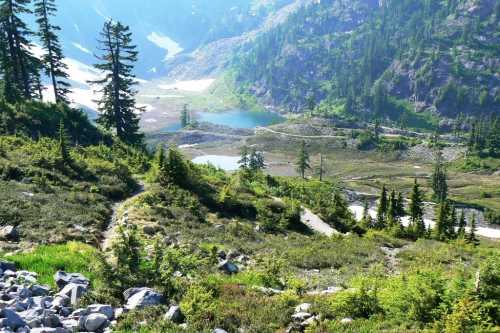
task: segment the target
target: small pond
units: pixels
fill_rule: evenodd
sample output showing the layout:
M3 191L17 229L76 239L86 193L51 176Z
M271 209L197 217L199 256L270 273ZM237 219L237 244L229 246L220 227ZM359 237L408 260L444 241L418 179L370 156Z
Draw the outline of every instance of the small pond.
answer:
M238 110L233 110L221 112L196 112L194 117L197 122L205 122L217 125L228 126L226 127L245 129L250 129L261 126L268 126L284 122L285 118L276 112L266 111L248 111L237 109ZM179 123L168 126L163 131L172 132L180 130L182 126Z

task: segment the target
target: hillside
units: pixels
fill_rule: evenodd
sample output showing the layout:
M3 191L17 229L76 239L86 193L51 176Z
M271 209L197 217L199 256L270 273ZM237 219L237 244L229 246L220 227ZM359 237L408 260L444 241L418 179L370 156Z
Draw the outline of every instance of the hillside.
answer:
M432 113L453 118L461 113L475 115L496 112L500 109L498 29L500 4L491 0L464 1L381 1L363 0L349 1L328 0L314 3L298 11L283 24L269 31L241 48L233 63L236 80L242 91L255 95L265 104L286 111L299 112L319 104L318 111L327 114L343 112L363 118L388 118L399 122L402 114L415 111Z

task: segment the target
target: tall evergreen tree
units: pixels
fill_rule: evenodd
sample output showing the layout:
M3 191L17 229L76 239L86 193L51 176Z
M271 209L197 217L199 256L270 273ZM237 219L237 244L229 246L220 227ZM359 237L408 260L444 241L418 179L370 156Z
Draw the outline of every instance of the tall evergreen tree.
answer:
M434 192L434 198L439 202L444 202L447 198L448 191L446 170L443 164L442 152L441 154L440 150L437 154L436 160L432 177L432 188Z
M361 225L365 228L372 228L373 226L373 221L369 211L369 204L368 200L365 199L364 201L363 208L363 215L361 221Z
M250 164L249 151L248 146L244 145L241 149L240 154L240 159L238 162L239 165L241 169L248 169Z
M265 168L265 165L264 156L261 152L256 150L252 148L250 152L249 159L249 164L248 166L250 170L254 172L259 171Z
M467 223L466 220L464 211L462 209L458 223L458 225L457 238L462 239L466 238L465 237L465 228Z
M447 231L447 235L448 239L455 239L456 237L456 227L458 226L459 222L458 220L456 207L452 204L450 211L449 221Z
M405 216L406 214L406 212L404 206L404 201L403 194L400 192L399 191L398 196L396 202L396 216L400 218Z
M137 107L135 100L136 92L133 87L138 83L133 72L134 64L137 60L137 55L136 46L132 44L132 35L128 26L110 20L105 23L101 33L100 48L104 55L98 57L102 62L98 64L94 65L94 67L104 72L105 76L102 80L92 81L89 83L101 86L99 91L104 96L98 101L99 107L100 115L97 121L107 129L114 129L118 138L127 143L134 144L141 143L143 135L139 133L139 118L137 114L144 111L144 108Z
M423 219L423 199L417 179L415 179L414 184L410 198L409 212L410 216L410 228L416 238L424 236L426 231L425 223Z
M178 150L174 148L170 148L162 166L161 166L158 178L160 184L166 187L172 185L183 187L187 186L189 182L189 168L184 159L182 155Z
M51 80L53 89L54 96L56 103L63 102L67 103L70 84L67 81L69 76L66 72L68 68L66 64L63 62L64 58L61 45L56 32L60 30L60 27L51 23L51 17L55 16L57 11L55 0L37 0L35 3L35 12L39 29L38 33L45 53L42 58L42 63L47 75Z
M381 229L385 228L388 209L388 205L387 190L385 186L386 185L383 185L380 196L377 211L377 213L376 228Z
M449 227L450 211L449 201L442 201L438 206L436 214L436 225L434 229L434 235L437 240L443 240L447 239L447 232Z
M0 5L0 36L2 47L2 64L4 80L8 83L7 93L5 96L10 102L14 102L22 98L31 99L38 96L40 91L40 79L39 75L40 61L34 57L30 51L32 45L30 39L33 34L22 19L23 15L30 14L31 12L28 6L32 0L4 0Z
M61 118L59 126L59 145L58 143L60 156L61 157L64 163L68 163L70 161L70 157L68 145L68 135L65 128L63 119Z
M399 224L398 207L397 197L396 194L395 190L392 190L389 199L387 214L387 221L390 226L393 226Z
M476 245L480 242L479 241L476 236L477 227L475 214L474 216L473 214L470 225L470 230L466 237L466 239L467 243L471 244Z
M306 171L311 169L310 163L310 159L309 154L306 148L306 142L303 140L301 144L296 164L297 168L297 170L300 174L303 179L305 179L305 175Z
M183 128L187 127L190 123L190 115L187 106L187 104L185 104L181 112L181 127Z
M324 158L323 154L320 154L320 159L317 171L318 171L318 174L320 182L323 181L324 176L325 172L325 167Z

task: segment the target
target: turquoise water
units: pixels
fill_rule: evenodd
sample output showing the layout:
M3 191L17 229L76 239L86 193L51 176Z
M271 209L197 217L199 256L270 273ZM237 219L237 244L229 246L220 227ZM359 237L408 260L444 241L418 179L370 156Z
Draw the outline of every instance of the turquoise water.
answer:
M283 117L277 113L268 111L257 112L253 111L235 110L220 112L198 112L194 115L197 122L206 122L218 125L228 126L232 128L251 129L260 126L268 126L280 123L284 121ZM175 124L163 129L168 132L174 132L181 129L180 124Z

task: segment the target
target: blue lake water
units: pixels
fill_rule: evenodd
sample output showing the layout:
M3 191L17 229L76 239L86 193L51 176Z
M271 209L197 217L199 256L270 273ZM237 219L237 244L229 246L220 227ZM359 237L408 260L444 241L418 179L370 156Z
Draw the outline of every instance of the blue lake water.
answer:
M227 126L233 128L251 129L260 126L268 126L280 123L286 119L277 113L268 111L257 111L231 110L232 111L218 112L197 112L195 115L195 120L199 122L206 122L218 125ZM175 124L163 129L168 132L174 132L181 129L180 124Z

